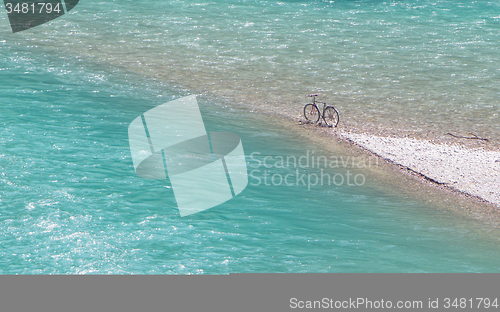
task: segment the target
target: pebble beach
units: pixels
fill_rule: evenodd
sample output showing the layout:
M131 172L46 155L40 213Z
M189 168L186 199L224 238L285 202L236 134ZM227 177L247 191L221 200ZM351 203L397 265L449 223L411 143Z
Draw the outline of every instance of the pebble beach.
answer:
M419 173L426 179L469 195L477 197L493 204L500 208L500 151L493 151L482 148L470 148L456 144L435 143L430 141L410 138L384 137L366 134L360 134L345 132L341 135L373 153L409 170Z

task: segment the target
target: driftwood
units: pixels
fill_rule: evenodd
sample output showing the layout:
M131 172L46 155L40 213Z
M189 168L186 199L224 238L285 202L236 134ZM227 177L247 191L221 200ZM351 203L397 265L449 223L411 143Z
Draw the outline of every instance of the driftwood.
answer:
M447 133L444 135L449 135L454 137L457 138L470 139L474 139L481 140L489 142L489 139L485 138L484 138L479 137L473 133L468 133L473 136L471 137L467 137L463 136L455 135L451 133Z

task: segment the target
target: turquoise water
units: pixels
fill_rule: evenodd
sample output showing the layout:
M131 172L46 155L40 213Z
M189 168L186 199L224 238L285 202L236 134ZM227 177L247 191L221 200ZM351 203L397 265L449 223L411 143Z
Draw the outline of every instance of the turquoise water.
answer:
M446 1L378 2L274 2L246 1L208 2L84 1L68 16L25 32L8 34L5 17L0 69L0 238L0 274L225 274L235 272L497 272L500 253L497 235L482 223L381 188L369 173L361 185L294 185L256 183L264 172L282 177L300 170L300 174L318 174L319 168L276 167L278 156L302 157L308 152L326 156L347 156L340 150L326 151L261 114L251 113L265 103L294 112L305 93L318 89L337 96L343 111L370 115L366 124L346 116L349 126L363 128L384 121L384 132L402 128L420 131L475 124L478 130L495 133L498 119L498 5L493 3L458 4ZM134 174L126 130L130 122L148 109L187 94L201 94L199 100L207 131L232 131L241 137L246 154L261 153L248 158L249 171L262 170L252 175L247 188L237 198L202 213L180 218L169 181L144 180ZM365 174L365 168L320 168L330 175ZM254 168L269 155L269 168ZM420 113L430 117L436 125L417 117ZM462 116L459 122L451 117L455 113Z
M128 70L198 93L206 93L267 111L275 109L299 117L305 94L317 91L325 93L324 99L335 102L343 114L343 127L387 134L403 134L440 140L448 132L466 134L470 132L493 139L491 145L499 146L500 124L499 80L500 2L489 1L405 1L107 1L83 1L67 16L26 32L11 35L5 17L2 23L7 44L26 47L45 55L52 55L74 62L90 60L114 71Z

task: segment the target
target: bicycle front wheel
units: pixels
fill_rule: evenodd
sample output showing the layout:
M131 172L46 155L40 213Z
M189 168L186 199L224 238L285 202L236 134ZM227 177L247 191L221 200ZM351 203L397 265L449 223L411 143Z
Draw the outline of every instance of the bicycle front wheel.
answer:
M319 110L317 106L313 104L306 104L304 108L304 116L306 120L312 123L314 123L318 122L320 115L320 114Z
M326 124L330 127L337 127L338 124L340 119L338 111L332 106L327 106L324 113L324 119Z

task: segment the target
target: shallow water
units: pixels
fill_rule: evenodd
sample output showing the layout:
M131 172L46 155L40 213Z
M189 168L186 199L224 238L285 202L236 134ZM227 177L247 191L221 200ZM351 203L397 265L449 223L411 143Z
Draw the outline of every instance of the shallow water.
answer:
M304 95L318 91L323 92L326 100L336 103L342 112L343 126L387 134L404 134L441 140L446 132L465 135L469 132L492 139L498 145L500 115L498 95L500 84L498 77L500 4L496 2L422 1L221 1L213 2L181 1L149 2L133 1L108 2L86 1L77 6L69 16L20 34L4 34L8 43L31 47L67 59L89 59L117 70L129 70L162 80L198 93L212 92L216 97L255 106L264 105L263 110L285 110L294 115L300 115Z
M224 274L234 272L498 272L498 233L479 222L395 192L368 173L369 169L352 166L276 166L279 156L300 158L308 153L328 157L353 157L335 144L327 150L266 117L250 112L271 106L299 112L303 94L321 89L338 102L348 125L362 129L384 127L383 131L465 130L470 125L481 134L495 133L498 120L498 81L494 79L497 71L498 4L472 4L467 7L449 6L450 2L355 2L246 2L188 3L175 1L140 5L140 1L101 2L84 1L69 15L26 32L8 34L4 18L5 39L0 44L2 59L0 66L0 147L0 274L45 273ZM126 130L133 119L152 107L191 93L203 93L199 100L207 131L231 131L241 136L248 162L251 183L237 198L205 212L181 219L168 181L143 180L134 174ZM306 185L307 177L320 176L322 168L327 175L346 178L348 173L366 176L365 183ZM305 184L296 178L288 186L278 178L306 174ZM264 183L264 172L272 178Z

